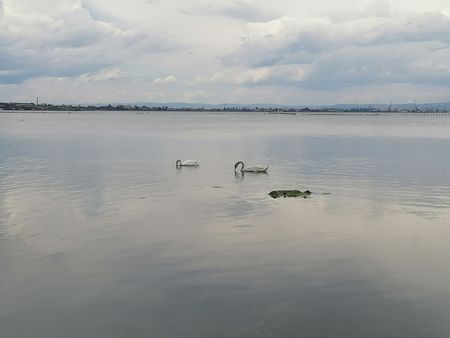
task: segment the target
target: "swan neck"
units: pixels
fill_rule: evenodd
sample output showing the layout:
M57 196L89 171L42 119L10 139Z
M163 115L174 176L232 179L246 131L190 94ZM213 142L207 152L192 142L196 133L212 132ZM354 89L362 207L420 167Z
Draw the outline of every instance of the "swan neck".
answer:
M241 170L239 171L243 172L244 170L244 163L242 161L238 161L235 165L235 172L236 170L237 169L240 164L241 166Z

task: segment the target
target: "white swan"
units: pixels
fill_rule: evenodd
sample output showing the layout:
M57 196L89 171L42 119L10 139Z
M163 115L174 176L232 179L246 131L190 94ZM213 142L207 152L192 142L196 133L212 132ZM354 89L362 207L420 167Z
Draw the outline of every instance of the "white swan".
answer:
M183 166L185 166L196 167L200 165L200 162L195 160L186 160L182 162L181 160L177 160L176 163L176 167L179 168Z
M267 171L269 167L267 166L257 165L253 165L246 167L242 161L238 161L235 165L235 173L237 168L240 165L242 165L240 171L243 172L264 173L267 173Z

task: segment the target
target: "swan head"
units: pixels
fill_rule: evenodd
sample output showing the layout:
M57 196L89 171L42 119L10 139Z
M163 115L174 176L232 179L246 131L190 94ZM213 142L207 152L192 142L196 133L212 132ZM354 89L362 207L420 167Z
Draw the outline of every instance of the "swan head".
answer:
M178 167L176 168L181 167L181 160L177 160L176 163L176 167Z
M239 161L234 165L234 169L236 173L236 171L238 166L241 165L242 165L241 170L242 172L244 168L244 163L241 161Z

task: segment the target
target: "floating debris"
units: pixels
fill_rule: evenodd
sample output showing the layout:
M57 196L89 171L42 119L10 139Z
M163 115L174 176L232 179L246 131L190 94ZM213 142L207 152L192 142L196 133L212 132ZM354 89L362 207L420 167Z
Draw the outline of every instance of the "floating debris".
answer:
M297 190L274 190L276 191L272 191L268 194L273 198L279 198L284 197L282 198L291 197L301 197L306 198L311 195L311 191L307 190L304 191L304 192Z

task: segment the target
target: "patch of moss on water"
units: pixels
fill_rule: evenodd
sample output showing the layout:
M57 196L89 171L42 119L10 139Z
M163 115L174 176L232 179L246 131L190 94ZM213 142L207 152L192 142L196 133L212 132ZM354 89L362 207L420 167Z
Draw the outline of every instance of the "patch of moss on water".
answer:
M303 191L303 192L299 190L274 190L276 191L272 191L268 194L273 198L279 198L284 197L282 198L293 197L301 197L306 198L310 196L311 195L311 191L307 190Z

